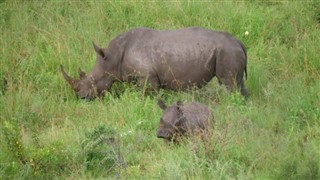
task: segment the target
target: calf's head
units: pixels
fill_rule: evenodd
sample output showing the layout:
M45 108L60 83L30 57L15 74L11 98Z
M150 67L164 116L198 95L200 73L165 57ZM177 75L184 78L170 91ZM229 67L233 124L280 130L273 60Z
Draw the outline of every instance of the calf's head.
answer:
M65 79L76 93L77 97L87 100L91 100L97 97L102 97L107 90L111 87L115 79L112 69L115 69L106 50L97 46L94 42L93 45L97 55L96 64L94 68L87 74L83 72L80 68L78 69L79 73L79 79L75 79L69 76L65 71L62 65L60 65L61 71Z
M160 124L156 134L158 138L163 138L170 141L171 139L175 138L175 136L180 134L183 129L181 128L181 124L183 120L183 112L181 108L183 107L182 102L179 101L175 103L169 107L167 107L163 101L159 99L158 102L158 106L163 110L163 114L161 118L160 119Z

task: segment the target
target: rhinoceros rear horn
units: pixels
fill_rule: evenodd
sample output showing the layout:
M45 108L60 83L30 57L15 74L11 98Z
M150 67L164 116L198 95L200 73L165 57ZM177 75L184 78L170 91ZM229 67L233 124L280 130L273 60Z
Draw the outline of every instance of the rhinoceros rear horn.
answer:
M95 50L97 54L98 54L102 57L104 57L105 56L102 48L98 47L94 42L92 42Z
M75 90L77 86L78 80L75 79L69 76L65 71L62 65L60 65L60 68L63 75L65 79L70 85L74 90Z
M78 70L80 78L81 79L85 78L86 76L85 72L80 69L82 68L78 68Z

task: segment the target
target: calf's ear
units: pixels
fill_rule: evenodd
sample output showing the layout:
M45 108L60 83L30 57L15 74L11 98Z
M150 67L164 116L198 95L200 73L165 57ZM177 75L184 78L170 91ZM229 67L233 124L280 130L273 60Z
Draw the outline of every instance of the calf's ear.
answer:
M182 106L183 104L183 103L180 99L179 102L178 100L176 104L179 106Z
M180 106L181 105L177 105L176 110L178 114L178 115L180 118L183 114L183 112Z
M178 106L180 105L176 106L177 117L175 121L174 122L175 127L176 126L180 126L180 125L183 121L184 120L183 116L183 112L180 106Z
M165 103L164 103L162 99L158 99L158 106L163 110L165 110L167 107Z

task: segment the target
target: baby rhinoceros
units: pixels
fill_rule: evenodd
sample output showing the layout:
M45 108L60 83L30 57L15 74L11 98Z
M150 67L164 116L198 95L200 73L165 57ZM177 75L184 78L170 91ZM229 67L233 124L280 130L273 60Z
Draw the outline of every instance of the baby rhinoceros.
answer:
M198 135L202 136L207 134L209 129L213 124L214 118L211 112L208 107L202 104L194 102L188 103L190 104L183 105L183 103L179 101L172 104L171 106L167 107L163 101L159 99L158 101L158 105L164 112L160 120L160 124L156 134L158 138L162 138L166 141L171 141L176 142L179 137L183 136L194 135Z

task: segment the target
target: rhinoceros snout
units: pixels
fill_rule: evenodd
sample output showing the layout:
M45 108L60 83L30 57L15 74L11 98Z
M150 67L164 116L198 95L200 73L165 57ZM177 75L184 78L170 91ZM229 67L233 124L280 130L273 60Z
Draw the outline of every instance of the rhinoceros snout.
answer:
M86 97L81 97L79 98L86 101L90 101L90 98Z
M94 97L86 96L79 96L80 99L88 102L89 100L90 102L93 98Z
M156 134L157 136L157 138L166 138L164 139L170 138L170 134L167 130L163 129L159 129Z

